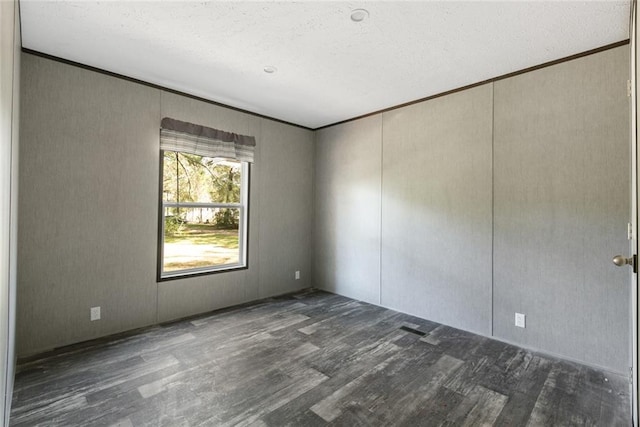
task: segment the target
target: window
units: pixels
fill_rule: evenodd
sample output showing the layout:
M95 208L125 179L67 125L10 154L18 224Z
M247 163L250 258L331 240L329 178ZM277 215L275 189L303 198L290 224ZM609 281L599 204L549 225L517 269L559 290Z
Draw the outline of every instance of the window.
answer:
M249 166L247 162L216 157L209 157L178 151L163 150L161 154L162 168L162 194L160 226L159 270L160 280L246 267L247 249L248 180Z
M248 194L250 165L253 161L256 142L254 136L242 135L166 117L163 117L160 128L160 159L161 167L158 260L158 280L167 280L192 275L198 275L247 267Z

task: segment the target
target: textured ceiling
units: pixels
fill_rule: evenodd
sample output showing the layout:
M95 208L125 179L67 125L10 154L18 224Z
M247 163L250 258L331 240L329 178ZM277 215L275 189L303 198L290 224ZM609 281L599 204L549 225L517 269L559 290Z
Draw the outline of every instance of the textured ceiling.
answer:
M320 2L168 1L45 1L21 0L21 11L23 47L145 81L264 115L312 128L316 128L624 40L628 38L629 1L439 1ZM362 7L369 11L369 18L357 23L350 19L351 11ZM274 66L278 71L270 75L263 71L265 66Z

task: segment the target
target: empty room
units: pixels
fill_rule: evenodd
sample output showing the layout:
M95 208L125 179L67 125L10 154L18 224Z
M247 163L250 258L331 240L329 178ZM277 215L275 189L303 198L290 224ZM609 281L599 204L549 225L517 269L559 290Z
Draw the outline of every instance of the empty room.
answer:
M638 287L637 11L635 1L138 1L0 0L0 426L638 426Z

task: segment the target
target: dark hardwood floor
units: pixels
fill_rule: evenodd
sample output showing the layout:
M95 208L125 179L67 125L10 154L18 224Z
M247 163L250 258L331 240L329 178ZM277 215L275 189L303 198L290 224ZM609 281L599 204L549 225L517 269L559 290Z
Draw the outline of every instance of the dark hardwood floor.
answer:
M569 425L630 426L629 380L574 363L553 359L507 344L347 298L318 291L310 291L235 308L118 337L70 347L18 366L11 418L11 426L334 426L564 426Z

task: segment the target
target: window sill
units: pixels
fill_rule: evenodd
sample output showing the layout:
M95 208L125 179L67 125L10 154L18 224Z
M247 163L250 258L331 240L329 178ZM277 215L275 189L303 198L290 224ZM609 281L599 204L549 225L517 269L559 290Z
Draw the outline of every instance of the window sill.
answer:
M184 271L178 271L174 273L170 273L163 275L159 275L157 282L171 281L174 280L185 279L202 276L216 274L224 273L243 270L247 270L249 266L243 265L231 265L233 266L228 266L211 269L200 270Z

